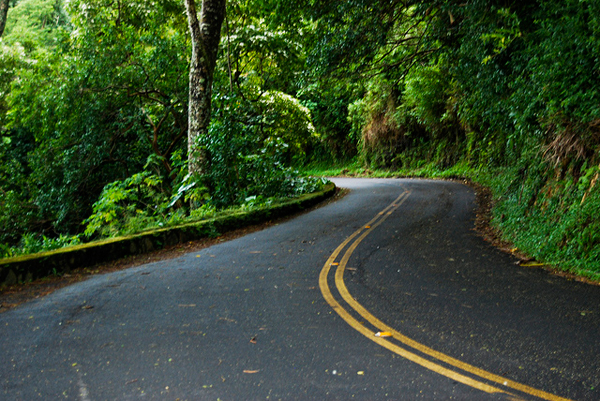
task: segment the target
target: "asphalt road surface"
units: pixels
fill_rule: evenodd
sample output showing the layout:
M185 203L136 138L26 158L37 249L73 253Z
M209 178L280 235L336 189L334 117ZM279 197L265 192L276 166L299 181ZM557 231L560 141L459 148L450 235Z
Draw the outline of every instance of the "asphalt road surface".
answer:
M390 400L562 400L600 400L600 287L559 278L539 269L516 266L512 257L491 247L473 231L474 191L460 183L422 180L335 179L337 185L351 190L343 199L279 225L181 257L95 277L0 314L1 400Z

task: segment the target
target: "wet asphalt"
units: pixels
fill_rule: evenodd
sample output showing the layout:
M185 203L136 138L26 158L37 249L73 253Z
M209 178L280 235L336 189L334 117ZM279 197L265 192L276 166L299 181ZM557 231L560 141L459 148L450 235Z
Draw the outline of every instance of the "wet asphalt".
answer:
M0 315L1 350L0 400L383 400L452 400L557 399L600 400L600 287L561 278L540 269L516 266L516 259L493 248L473 231L475 198L471 188L456 182L389 179L334 179L336 184L351 191L341 200L265 230L174 259L94 277ZM505 386L397 343L437 365L500 390L492 394L411 361L377 344L343 320L324 298L319 285L319 275L336 248L406 191L411 192L404 202L356 246L342 279L352 297L373 315L403 335L455 359L530 388L543 391L544 397ZM340 304L367 327L368 323L345 303ZM341 300L332 275L328 280L334 296Z

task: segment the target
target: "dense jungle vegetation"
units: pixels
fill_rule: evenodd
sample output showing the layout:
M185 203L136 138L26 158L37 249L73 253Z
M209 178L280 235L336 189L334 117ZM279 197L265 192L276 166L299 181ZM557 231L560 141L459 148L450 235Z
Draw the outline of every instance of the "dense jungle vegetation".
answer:
M584 0L467 1L359 0L228 0L212 84L211 125L197 140L205 165L199 172L188 168L188 109L191 42L184 0L0 0L0 251L4 257L206 217L228 208L251 208L318 188L324 182L298 173L340 166L337 171L371 171L389 175L466 176L491 188L496 199L493 222L515 245L535 258L596 279L600 277L600 11L600 2ZM5 3L9 14L2 18Z

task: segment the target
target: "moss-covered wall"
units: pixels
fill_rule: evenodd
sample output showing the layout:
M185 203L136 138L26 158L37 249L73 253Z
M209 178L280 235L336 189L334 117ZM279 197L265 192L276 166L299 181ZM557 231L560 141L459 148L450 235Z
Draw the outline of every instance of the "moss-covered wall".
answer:
M62 274L67 273L76 268L87 267L121 258L127 256L145 253L181 243L199 239L215 233L220 233L284 216L306 209L329 197L335 193L335 185L331 183L326 186L324 190L265 208L242 212L193 223L150 231L126 237L121 237L65 248L59 250L0 260L0 286L8 285L24 281L28 281L48 276L54 274Z

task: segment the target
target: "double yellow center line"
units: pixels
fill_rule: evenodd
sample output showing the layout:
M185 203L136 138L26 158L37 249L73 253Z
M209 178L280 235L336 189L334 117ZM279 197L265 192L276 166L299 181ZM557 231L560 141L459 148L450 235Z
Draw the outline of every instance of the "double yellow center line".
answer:
M522 399L510 391L512 390L550 401L567 401L567 399L530 387L486 371L434 350L402 334L375 317L351 296L344 282L343 275L351 255L362 241L376 228L381 224L408 199L411 191L404 191L393 202L366 224L357 230L338 246L327 260L320 274L319 285L325 300L349 325L372 341L402 357L441 375L479 390L489 393L503 393L515 400ZM336 267L334 279L337 290L349 308L377 330L371 330L360 322L336 300L329 287L328 278L332 267ZM390 334L388 338L375 336L379 332L386 332ZM344 254L338 259L344 249Z

